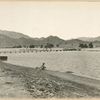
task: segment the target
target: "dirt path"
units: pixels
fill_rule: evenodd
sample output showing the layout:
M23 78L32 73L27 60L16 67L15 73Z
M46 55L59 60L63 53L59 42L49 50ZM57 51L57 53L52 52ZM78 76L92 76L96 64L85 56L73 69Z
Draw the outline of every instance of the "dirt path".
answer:
M99 89L100 89L100 80L97 80L93 79L80 76L75 75L71 73L66 73L54 71L49 71L51 70L47 71L46 72L51 75L56 76L63 79L75 82L82 84L83 84L95 87Z
M24 87L21 82L19 78L7 76L5 73L6 72L3 72L0 68L0 97L4 97L4 98L8 97L6 98L11 97L9 98L14 97L16 97L21 98L30 97L29 93L24 89Z

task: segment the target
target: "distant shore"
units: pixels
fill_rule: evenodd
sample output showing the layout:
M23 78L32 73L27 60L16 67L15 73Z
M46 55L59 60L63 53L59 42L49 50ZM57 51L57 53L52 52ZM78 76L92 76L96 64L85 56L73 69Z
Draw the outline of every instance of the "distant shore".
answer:
M64 48L47 48L49 49L43 48L1 48L0 51L1 56L3 53L3 55L8 54L16 53L14 54L19 53L31 53L44 52L60 52L73 51L82 51L95 52L100 52L100 48L80 48L82 49L76 48L78 49L72 48L66 48L68 49Z
M48 49L44 48L1 48L0 50L0 54L7 54L11 53L9 54L14 53L31 53L44 52L57 52L70 51L79 51L82 49L69 48L70 49L58 48L46 48Z
M74 80L80 80L74 75L70 76L72 75L69 73L65 74L68 76L65 78L63 77L64 73L62 72L59 72L47 70L39 70L32 68L25 67L14 65L9 64L1 62L0 63L0 97L20 97L27 98L25 97L35 98L52 98L50 97L59 98L63 98L68 97L72 98L81 97L100 97L100 90L97 85L98 83L99 85L99 81L95 80L92 80L89 86L89 84L82 83L82 76L81 78L80 76L81 80L77 82L77 81ZM84 78L83 77L83 81L89 80L90 81L92 79ZM71 78L74 78L72 81ZM69 80L68 78L69 76Z

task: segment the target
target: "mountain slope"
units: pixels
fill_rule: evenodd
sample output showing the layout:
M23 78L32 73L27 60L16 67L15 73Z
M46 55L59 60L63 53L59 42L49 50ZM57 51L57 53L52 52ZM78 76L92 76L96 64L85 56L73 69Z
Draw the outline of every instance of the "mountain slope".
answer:
M3 35L8 36L8 37L16 39L24 37L22 38L30 38L30 37L21 33L12 31L0 30L0 34Z
M32 45L39 46L43 45L44 46L48 43L55 45L53 46L55 47L59 45L59 47L64 47L62 48L66 47L70 48L71 47L78 47L80 43L85 43L82 41L77 39L69 40L65 41L65 40L58 38L60 37L54 36L50 36L46 38L39 39L29 38L25 38L23 37L15 39L5 35L0 34L0 46L1 48L8 47L15 47L21 45L22 46L26 46L24 47Z
M95 46L96 47L100 47L100 37L91 38L85 37L81 37L77 39L64 40L56 36L49 36L45 38L44 37L40 38L32 38L28 36L21 33L9 31L4 31L0 30L0 48L9 47L15 47L21 45L23 47L24 45L24 47L28 46L33 45L37 47L39 47L43 45L44 48L46 44L49 43L54 45L54 47L69 48L78 48L80 44L89 44L92 40L92 42Z
M94 37L82 37L78 38L79 40L86 41L92 41L90 42L96 41L100 41L100 36L96 37L92 38Z
M43 38L40 40L37 41L43 44L50 43L55 45L60 44L65 42L66 41L56 36L48 36L47 38Z
M100 41L100 36L99 36L94 39L96 41Z
M20 45L19 44L16 40L16 39L11 38L4 35L1 35L0 33L0 47L12 47L16 45Z
M69 40L66 40L65 43L61 44L60 47L65 48L77 48L75 49L79 48L80 43L81 44L88 44L88 42L77 39L73 39Z

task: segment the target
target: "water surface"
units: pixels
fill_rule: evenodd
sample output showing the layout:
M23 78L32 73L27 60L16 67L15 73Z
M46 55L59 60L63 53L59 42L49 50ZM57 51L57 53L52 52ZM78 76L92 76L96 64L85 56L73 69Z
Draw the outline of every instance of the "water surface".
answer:
M96 79L99 79L100 81L100 52L81 51L69 51L65 52L67 51L62 52L58 51L60 52L39 52L35 53L37 52L29 53L17 53L5 54L8 55L8 60L7 62L12 64L25 66L30 67L34 67L32 68L39 67L40 67L43 62L47 63L46 64L47 69L58 71L66 72L67 71L72 71L76 74L84 76L89 77Z

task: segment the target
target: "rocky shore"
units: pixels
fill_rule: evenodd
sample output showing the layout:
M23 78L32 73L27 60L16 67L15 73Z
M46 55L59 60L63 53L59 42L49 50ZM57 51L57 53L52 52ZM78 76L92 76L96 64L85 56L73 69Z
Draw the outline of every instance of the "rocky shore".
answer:
M100 90L94 87L87 85L79 83L72 81L66 80L62 78L60 78L49 73L49 75L47 70L40 70L26 67L13 65L1 62L0 63L0 97L15 97L20 98L18 97L27 98L25 97L30 98L69 98L67 97L73 98L90 97L100 97Z

